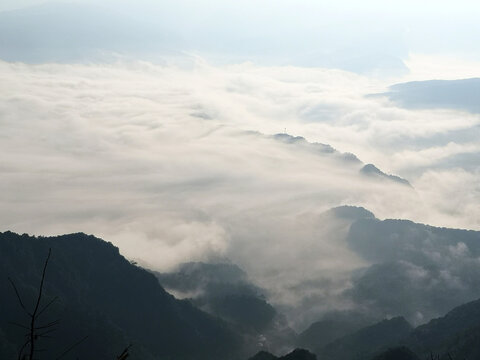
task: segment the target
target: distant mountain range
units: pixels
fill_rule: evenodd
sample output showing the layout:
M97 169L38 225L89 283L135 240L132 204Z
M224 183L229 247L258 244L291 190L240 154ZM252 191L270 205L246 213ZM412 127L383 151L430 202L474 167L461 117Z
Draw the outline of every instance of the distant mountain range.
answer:
M480 355L480 299L455 308L443 317L435 319L424 325L414 328L402 317L394 318L377 323L352 332L322 346L324 330L317 332L318 340L316 347L312 337L313 328L309 329L311 345L305 347L318 355L320 359L346 359L350 360L389 359L394 360L427 358L432 354L438 355L442 359L450 359L449 355L454 359L478 359ZM332 320L332 328L339 327ZM301 333L300 338L306 335Z
M443 360L458 359L472 360L478 359L480 355L480 299L455 308L449 312L445 316L431 321L427 324L414 328L402 317L398 317L387 320L383 320L377 323L360 329L338 338L325 345L321 345L323 340L322 336L323 330L318 333L318 346L313 345L305 347L318 355L318 359L359 360L414 360L436 358ZM278 358L266 352L260 352L250 360L271 360ZM311 353L297 350L297 356L291 359L314 359ZM332 328L339 327L332 321Z
M355 155L351 153L342 153L329 145L316 142L308 142L304 137L291 135L286 133L281 133L273 135L273 139L280 141L287 144L291 144L303 150L324 155L328 155L351 166L360 166L359 173L364 176L370 177L372 179L382 181L391 181L401 185L405 185L411 187L411 185L407 180L395 175L386 174L382 171L372 164L365 164Z
M455 229L439 228L403 220L383 220L363 218L352 223L346 241L352 250L372 265L360 270L352 277L352 286L345 295L363 309L371 309L375 314L383 316L394 315L403 315L411 322L419 324L445 313L451 308L480 297L480 265L477 260L480 255L480 232Z
M366 327L335 340L321 348L317 348L315 351L321 359L334 360L370 359L372 355L380 352L386 350L389 346L396 345L409 335L412 330L411 325L402 317L398 317L388 320L383 320L380 322Z
M317 359L316 355L304 349L296 349L283 356L278 357L268 352L264 351L260 351L254 356L248 360L315 360Z
M475 268L469 267L469 256L477 260L480 250L479 232L437 228L400 220L379 221L364 208L342 207L331 210L341 216L355 219L347 241L354 250L374 264L354 280L350 295L360 308L350 312L331 312L297 336L282 319L280 312L266 300L261 290L250 281L244 271L234 264L185 263L174 272L153 274L124 259L113 245L93 236L80 233L53 237L36 237L8 232L0 233L0 290L3 296L0 311L0 358L15 358L25 332L20 326L28 320L8 279L12 279L26 307L30 308L38 290L41 272L48 249L52 248L52 257L47 269L43 304L59 297L42 317L45 323L61 319L52 338L39 340L46 351L45 358L53 357L79 339L88 336L66 359L82 358L113 359L131 343L131 359L244 359L261 350L253 359L313 360L316 353L318 359L359 360L416 360L432 353L448 358L448 354L454 354L456 359L477 359L480 354L480 299L454 308L444 316L414 328L403 316L380 318L387 310L399 315L411 308L436 313L449 304L459 303L474 294L478 277ZM456 273L469 289L468 293L440 282L440 277L460 271L455 267L437 268L442 264L431 260L426 245L435 247L442 261L453 262L444 252L456 257L457 265L465 274ZM405 283L395 284L406 277L423 275L426 268L433 283L426 285L411 278ZM188 300L178 300L164 290L160 283L172 291L190 295ZM406 307L387 302L397 299ZM279 358L268 352L287 354ZM292 352L293 347L303 348L311 352L298 349Z
M377 96L386 96L396 104L403 107L415 109L430 109L441 108L461 110L476 113L480 113L480 78L468 78L470 79L446 80L438 80L416 81L392 85L386 93L374 95Z

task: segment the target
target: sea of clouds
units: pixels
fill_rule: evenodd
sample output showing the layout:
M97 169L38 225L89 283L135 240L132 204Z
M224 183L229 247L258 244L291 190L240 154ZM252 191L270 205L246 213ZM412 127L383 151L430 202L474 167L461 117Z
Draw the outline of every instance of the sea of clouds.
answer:
M280 304L297 301L295 286L308 280L322 288L325 303L349 287L349 273L367 263L344 244L349 223L324 214L330 208L345 204L366 207L379 218L402 218L439 226L480 229L479 114L459 109L403 109L384 96L368 96L385 92L397 79L371 78L339 70L292 67L264 67L249 63L216 67L197 57L178 63L174 60L161 65L137 61L121 61L111 64L31 64L0 62L0 224L2 229L41 235L83 232L94 234L119 246L122 254L158 270L167 270L184 261L232 261L244 268L256 282L270 290ZM372 163L385 172L406 178L413 187L360 175L362 164ZM283 133L305 137L305 141L285 141L273 135ZM337 152L320 151L315 142L331 145ZM363 163L347 159L344 153L354 153ZM417 63L421 69L424 59L418 56Z

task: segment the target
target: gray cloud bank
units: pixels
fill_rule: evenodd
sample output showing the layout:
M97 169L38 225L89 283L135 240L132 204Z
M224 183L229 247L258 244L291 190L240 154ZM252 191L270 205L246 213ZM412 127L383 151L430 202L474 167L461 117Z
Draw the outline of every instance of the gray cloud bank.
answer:
M343 204L364 206L380 218L403 218L440 225L479 229L480 199L478 166L443 165L454 157L479 154L479 145L464 133L479 134L479 116L452 110L417 110L399 108L384 99L364 97L389 85L344 71L287 67L260 67L249 63L215 68L196 58L189 67L155 65L145 62L123 62L107 65L34 65L0 62L0 172L0 221L2 229L45 235L81 231L95 234L116 243L124 254L162 271L185 261L213 261L228 258L242 267L282 307L299 304L317 314L333 308L350 309L352 300L341 295L352 286L351 273L372 263L350 247L346 236L353 220L325 210ZM352 153L365 163L373 163L388 174L396 174L407 179L412 187L380 177L361 174L363 164L347 153ZM306 141L279 134L285 132L305 137Z

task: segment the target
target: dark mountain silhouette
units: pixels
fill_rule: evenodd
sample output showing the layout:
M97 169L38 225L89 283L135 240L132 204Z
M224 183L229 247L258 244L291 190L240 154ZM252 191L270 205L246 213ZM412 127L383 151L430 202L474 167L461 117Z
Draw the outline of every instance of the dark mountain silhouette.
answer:
M26 331L13 323L25 324L26 318L8 278L12 278L28 309L37 293L42 268L48 249L52 249L43 298L45 304L58 295L59 300L42 315L42 322L62 320L51 339L41 339L42 347L46 348L45 358L55 357L67 346L84 337L89 336L67 359L80 358L112 359L132 342L131 359L244 359L261 347L282 353L293 345L311 350L322 360L416 359L415 354L422 358L432 353L440 355L442 360L453 354L455 359L478 359L480 355L480 299L454 308L445 315L413 329L402 316L372 324L376 316L386 313L415 315L414 310L431 317L449 304L456 304L474 295L480 284L480 233L473 231L438 228L401 220L379 220L363 208L341 207L330 210L343 218L354 220L347 239L350 248L372 264L352 278L352 287L347 293L364 312L330 312L300 335L294 344L295 336L278 313L263 297L262 290L250 282L244 271L234 264L186 263L173 273L156 275L127 261L112 244L82 233L51 237L36 237L8 232L0 233L0 358L15 358ZM192 293L191 300L177 300L158 283L163 283L179 292ZM312 353L297 350L279 359L311 359ZM256 354L257 360L278 358L266 352ZM210 315L197 308L207 309Z
M471 360L480 358L480 299L454 308L444 316L433 320L414 329L402 317L398 317L368 326L337 339L325 345L322 344L323 339L319 339L316 348L309 348L322 359L351 360L416 360L426 358L430 359L431 354L435 355L435 359L448 360L454 359ZM317 324L325 325L321 322L311 325L313 330ZM334 333L338 325L334 324L332 328Z
M378 323L359 330L334 341L320 349L316 350L316 354L322 359L329 360L338 360L371 359L377 353L399 343L411 333L412 329L411 325L402 317L398 317L388 320L384 320Z
M284 356L279 358L279 359L284 360L316 360L316 355L315 355L304 349L296 349Z
M389 349L382 353L376 356L371 360L420 360L420 358L414 353L411 350L404 346Z
M423 354L427 355L431 352L444 355L446 357L448 353L455 354L458 359L478 359L480 354L480 299L460 306L455 308L442 317L435 319L424 325L417 327L408 338L405 342L408 346L418 354Z
M315 354L313 354L307 350L297 348L291 352L281 357L278 357L268 352L264 351L260 351L254 356L248 360L276 360L274 359L283 360L316 360L317 358Z
M359 330L377 322L372 318L365 314L348 311L344 312L336 311L328 314L318 321L310 325L306 330L299 334L296 342L297 346L317 352L326 345L349 334L351 334Z
M278 357L266 351L262 351L264 350L260 351L255 355L248 360L273 360L278 359Z
M46 303L57 295L60 301L43 315L45 322L60 318L61 322L51 339L43 339L43 345L48 351L42 354L45 358L52 358L68 345L87 335L88 339L75 349L75 356L86 359L112 359L132 342L131 359L171 358L178 359L217 359L246 357L240 353L242 343L239 336L220 320L199 310L187 301L176 300L161 287L154 275L132 264L120 255L116 247L98 238L81 233L52 237L35 237L7 232L0 234L0 291L2 298L0 309L0 358L6 359L20 347L24 331L8 322L23 322L25 318L7 278L11 277L28 306L36 295L42 267L48 248L53 250L46 277L44 298Z

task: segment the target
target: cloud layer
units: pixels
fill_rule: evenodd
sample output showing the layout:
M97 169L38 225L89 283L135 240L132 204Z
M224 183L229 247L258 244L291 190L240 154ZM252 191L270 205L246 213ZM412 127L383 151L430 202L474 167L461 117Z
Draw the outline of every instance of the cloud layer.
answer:
M381 218L403 218L445 226L480 229L480 173L476 162L471 160L478 154L479 116L454 110L413 110L399 108L384 98L372 98L365 95L384 91L391 84L342 71L313 68L261 67L249 63L220 67L211 66L200 59L194 59L188 66L161 66L143 62L134 62L98 65L30 65L0 62L0 153L1 188L0 224L3 229L44 235L80 231L96 234L118 245L123 253L160 270L168 269L183 261L230 259L241 266L280 303L308 302L308 293L298 298L297 286L303 282L323 284L312 299L324 298L324 308L332 307L332 298L349 286L349 272L367 263L344 244L349 222L323 213L329 208L344 204L364 206ZM345 152L355 153L364 163L373 163L384 171L407 178L414 188L360 174L362 163L344 157ZM321 145L284 141L272 135L285 132L304 137L311 143L329 144L340 152L323 151Z

